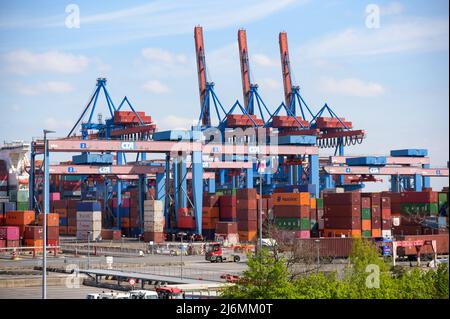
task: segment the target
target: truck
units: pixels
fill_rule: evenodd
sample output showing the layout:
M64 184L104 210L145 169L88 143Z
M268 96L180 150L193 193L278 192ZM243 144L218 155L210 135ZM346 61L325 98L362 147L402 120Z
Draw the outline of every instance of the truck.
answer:
M223 247L221 243L217 242L214 242L209 244L206 248L205 257L206 260L212 262L210 263L219 262L226 262L224 261L233 262L239 262L240 260L240 256L236 254L232 248L227 248Z

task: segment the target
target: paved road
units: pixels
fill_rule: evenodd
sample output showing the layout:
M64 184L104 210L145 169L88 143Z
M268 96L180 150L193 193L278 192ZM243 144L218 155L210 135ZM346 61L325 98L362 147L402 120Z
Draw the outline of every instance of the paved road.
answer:
M49 286L47 289L47 299L84 299L88 293L97 293L108 290L92 287L80 286L80 288L71 288L71 289L64 287ZM41 287L26 287L24 288L16 288L0 289L0 299L41 299Z

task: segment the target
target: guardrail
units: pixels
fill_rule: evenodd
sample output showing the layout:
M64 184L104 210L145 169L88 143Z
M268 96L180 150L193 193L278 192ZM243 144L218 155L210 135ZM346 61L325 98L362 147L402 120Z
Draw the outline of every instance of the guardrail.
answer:
M29 255L31 254L34 259L39 253L43 253L43 247L41 246L25 246L23 247L6 247L0 248L0 257L7 257L16 258L20 256L23 256L23 253L28 252L28 256ZM61 246L57 245L59 246L47 246L47 250L46 248L47 253L51 253L47 256L52 256L57 257L58 253L61 248Z

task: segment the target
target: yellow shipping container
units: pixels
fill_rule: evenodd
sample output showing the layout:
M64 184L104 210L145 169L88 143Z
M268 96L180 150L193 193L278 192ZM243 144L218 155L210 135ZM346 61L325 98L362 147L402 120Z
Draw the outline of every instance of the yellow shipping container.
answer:
M275 206L279 205L288 206L310 206L310 196L308 192L303 192L299 193L275 193L273 194L274 204Z

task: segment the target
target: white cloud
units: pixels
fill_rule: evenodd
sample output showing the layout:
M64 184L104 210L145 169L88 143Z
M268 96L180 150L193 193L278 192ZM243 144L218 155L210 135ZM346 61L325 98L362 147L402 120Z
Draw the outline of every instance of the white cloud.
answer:
M271 78L264 78L258 81L258 82L263 90L269 89L270 90L276 90L281 88L282 86L282 81L281 77L278 81Z
M21 74L28 74L33 72L48 71L62 73L78 73L84 70L88 67L90 61L86 56L80 55L75 55L57 51L51 51L40 53L36 53L25 50L17 50L4 54L1 58L6 65L6 69L11 72Z
M24 85L20 84L16 86L16 90L23 95L36 95L44 93L67 93L73 91L74 88L69 83L58 81L49 81L47 82L42 82L32 85Z
M396 15L401 13L404 11L404 7L402 3L398 2L392 2L384 6L381 6L380 11L382 15Z
M58 119L52 117L48 117L44 120L45 128L46 129L55 130L57 134L66 134L65 130L66 131L67 131L71 129L74 123L75 122L65 119L58 118Z
M188 59L186 55L182 54L175 54L166 50L159 48L145 48L143 49L142 50L142 56L146 59L150 60L152 62L159 62L168 64L179 63L184 64L188 62Z
M449 35L448 28L448 19L411 18L392 24L382 24L379 29L372 29L364 28L356 29L352 28L306 43L293 52L299 52L302 59L314 60L324 58L354 57L357 56L367 56L405 52L448 50Z
M170 90L166 85L157 80L150 80L143 84L142 88L146 91L158 94L168 93Z
M251 62L254 62L255 65L257 65L265 67L275 67L280 66L280 62L276 60L272 59L267 56L263 54L255 54L251 56Z
M157 127L159 130L172 129L190 129L192 125L196 125L198 120L191 118L182 117L174 115L169 115L157 121Z
M342 95L346 96L367 97L375 97L381 95L385 92L385 88L381 84L373 82L365 82L359 79L353 78L349 78L338 80L331 77L323 77L320 81L320 88L329 93Z

